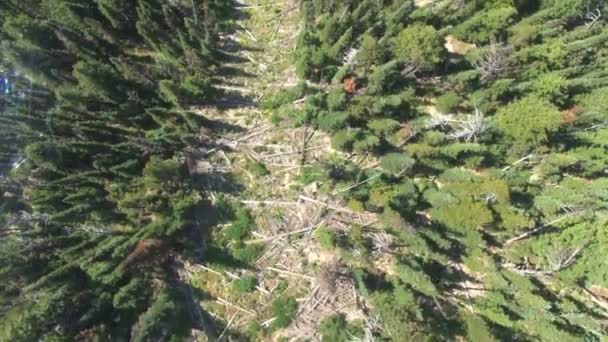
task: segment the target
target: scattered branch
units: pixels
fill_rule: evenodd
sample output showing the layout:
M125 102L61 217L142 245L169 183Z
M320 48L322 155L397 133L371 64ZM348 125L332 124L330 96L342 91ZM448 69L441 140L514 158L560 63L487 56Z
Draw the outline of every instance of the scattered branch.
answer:
M482 81L493 80L504 71L508 69L508 57L512 49L513 48L501 43L497 43L493 38L488 48L481 56L478 60L473 63L473 66L480 72Z
M514 166L515 166L535 156L533 155L535 154L530 154L516 161L510 165L507 166L502 169L503 172L508 170Z
M569 213L561 217L551 221L541 226L521 234L508 240L503 245L508 246L516 242L527 238L557 223L572 217L579 215L581 215L584 211Z
M472 140L476 141L479 136L484 133L487 128L484 118L483 113L479 109L475 108L475 112L473 115L469 115L463 120L459 120L458 123L459 126L453 133L449 134L449 137L456 139L464 138L467 143Z
M584 17L587 21L585 24L587 28L588 29L592 29L601 19L602 14L599 8L597 8L593 11L590 11L585 14Z

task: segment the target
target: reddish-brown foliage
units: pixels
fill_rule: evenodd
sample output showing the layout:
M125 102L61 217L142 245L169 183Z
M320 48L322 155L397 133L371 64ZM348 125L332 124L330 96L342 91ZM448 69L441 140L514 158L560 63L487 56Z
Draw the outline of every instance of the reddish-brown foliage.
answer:
M162 241L158 239L150 238L152 239L146 239L139 241L133 250L120 266L125 269L135 265L143 265L156 264L156 265L164 263L167 259L168 253Z
M579 108L575 106L569 109L562 111L563 117L564 122L568 124L569 124L573 123L576 119L579 112Z
M346 93L351 94L355 93L357 89L357 84L358 86L357 80L354 76L350 76L344 79L344 89Z

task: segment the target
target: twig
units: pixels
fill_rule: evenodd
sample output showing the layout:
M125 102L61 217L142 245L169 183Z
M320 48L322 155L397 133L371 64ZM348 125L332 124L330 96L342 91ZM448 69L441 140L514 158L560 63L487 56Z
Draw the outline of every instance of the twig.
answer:
M515 242L525 239L534 234L554 224L562 221L568 218L576 216L582 214L582 212L577 212L579 213L568 214L556 219L541 226L526 232L508 240L503 245L507 246Z
M298 277L312 281L314 280L314 277L313 277L306 275L285 270L269 266L267 269L282 274Z
M299 197L300 200L314 203L320 205L321 205L333 211L347 213L352 215L359 214L350 210L338 207L332 206L326 203L301 195Z
M243 200L239 202L243 203L241 204L258 205L263 205L284 206L296 206L299 204L296 202L279 201L265 200L260 201L248 200Z
M194 266L202 269L209 272L213 273L222 277L224 276L223 274L219 272L205 266L200 264L193 264Z
M262 158L270 158L275 157L292 154L296 154L310 151L320 149L325 147L327 146L314 146L316 147L305 148L307 149L294 151L278 153L270 155L262 156Z
M323 221L306 228L295 231L280 234L265 238L259 239L249 240L244 243L249 244L261 243L279 239L280 238L293 235L304 233L313 230L326 222L326 220L323 220Z
M608 303L600 299L591 291L585 287L582 287L582 289L590 298L590 299L602 308L608 311Z
M224 299L220 297L218 297L216 301L219 304L226 306L231 306L241 311L250 315L256 316L256 313L243 308Z
M257 5L238 6L233 7L236 9L250 9L267 7L274 6L282 5L287 3L289 2L286 1L282 2L278 2L269 4Z
M347 191L364 184L369 182L379 177L385 173L385 171L382 171L377 174L362 181L348 187L340 189L337 190L338 193Z
M518 164L519 164L524 161L533 157L534 157L534 154L530 154L516 161L510 165L507 166L502 169L503 172L508 170L512 167Z
M261 326L267 326L271 324L275 319L276 321L276 317L274 317L261 323Z
M251 139L251 138L266 132L271 129L273 128L271 127L266 127L261 130L250 134L244 137L237 139L236 142L240 142L245 141Z
M236 319L237 315L235 314L230 320L218 338L218 341L221 341L224 335L230 327L235 319Z

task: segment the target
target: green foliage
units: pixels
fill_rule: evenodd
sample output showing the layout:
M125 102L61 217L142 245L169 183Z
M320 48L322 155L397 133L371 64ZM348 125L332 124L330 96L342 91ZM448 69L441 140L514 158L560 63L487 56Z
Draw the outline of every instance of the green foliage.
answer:
M273 328L283 328L288 326L292 321L296 314L298 309L298 305L294 298L282 296L277 298L272 302L271 306L271 310L274 318L276 317L272 324Z
M449 92L440 96L436 100L436 107L439 112L444 113L453 113L462 102L464 100L454 92Z
M352 130L342 130L335 133L332 137L331 144L333 149L341 150L345 150L347 151L352 149L354 144L356 135Z
M232 222L232 224L225 229L224 234L226 238L233 241L237 241L241 240L248 235L255 228L255 223L248 209L242 208L238 208L235 214L235 218Z
M269 174L268 170L264 164L258 161L252 160L250 160L247 164L247 170L249 170L251 174L257 177L261 177L265 176Z
M469 42L480 43L486 43L492 38L499 37L505 33L507 29L513 22L518 11L515 8L506 6L497 6L497 7L478 12L472 17L454 28L454 34L461 39Z
M431 26L413 25L406 28L395 38L394 47L394 53L397 58L404 60L423 70L431 69L442 61L443 57L443 41L441 35Z
M315 238L321 247L321 248L326 249L331 249L335 247L336 245L336 239L333 232L332 232L330 228L326 227L320 227L315 230L314 234Z
M400 175L407 171L415 164L415 160L410 157L406 154L402 153L390 153L385 155L381 158L380 163L383 169L389 173L396 175Z
M562 125L562 114L552 105L545 100L535 97L526 97L499 110L496 117L496 126L503 134L512 139L513 143L521 145L535 145L547 141L551 133L556 131Z
M234 281L232 284L232 289L237 293L242 294L252 292L255 288L257 284L257 280L256 277L252 276L246 276Z
M347 323L343 316L334 315L327 318L322 321L320 326L319 331L322 337L322 341L327 342L347 342L349 339L347 328Z
M364 66L369 67L381 64L384 62L386 53L385 51L376 38L370 34L365 34L361 39L361 43L360 50L357 56L357 62Z
M384 118L386 119L376 119L372 120L368 123L368 127L376 134L380 136L386 136L396 131L399 127L399 122L393 119Z
M534 95L540 98L546 99L553 103L557 105L561 105L567 101L567 80L563 77L555 73L550 73L543 75L536 79L533 88Z

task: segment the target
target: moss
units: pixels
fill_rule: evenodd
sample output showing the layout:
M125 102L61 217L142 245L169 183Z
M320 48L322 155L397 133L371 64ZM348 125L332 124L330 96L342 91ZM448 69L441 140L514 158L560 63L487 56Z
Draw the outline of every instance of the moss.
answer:
M326 249L331 249L335 247L336 246L336 242L335 237L331 229L326 227L320 227L315 230L314 234L315 238L321 247L321 248Z

